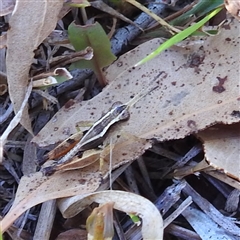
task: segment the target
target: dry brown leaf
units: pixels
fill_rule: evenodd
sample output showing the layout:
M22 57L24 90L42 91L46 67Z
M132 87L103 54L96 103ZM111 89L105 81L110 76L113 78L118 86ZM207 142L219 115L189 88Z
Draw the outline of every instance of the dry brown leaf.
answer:
M205 156L210 165L216 169L224 171L227 175L240 181L240 123L227 126L222 125L215 126L198 133L199 138L203 141L204 145Z
M75 195L80 194L84 194L88 193L93 192L99 187L101 181L101 177L98 172L98 168L93 171L93 169L89 170L90 169L86 168L80 171L76 170L53 175L50 177L44 177L42 172L38 172L29 176L22 177L18 188L15 200L12 207L8 213L3 219L0 223L1 228L1 232L5 232L9 227L20 215L33 206L52 199L61 198Z
M59 13L63 5L63 0L47 1L38 1L34 0L22 1L18 0L16 3L15 8L9 22L11 27L7 34L7 55L6 57L7 73L10 97L13 104L15 113L19 110L25 95L25 90L28 83L30 64L31 66L34 54L33 52L38 46L50 33L55 27L57 23ZM31 125L28 113L26 107L21 123L27 130L31 132Z
M86 228L88 232L88 240L92 240L96 239L101 240L112 240L113 236L114 236L113 217L113 208L114 202L107 202L99 206L94 208L90 215L88 217L86 221Z
M59 208L65 218L73 217L87 206L93 202L96 202L100 204L104 204L110 202L114 202L113 208L127 213L132 214L139 215L142 220L142 233L143 239L156 239L160 240L163 239L163 221L160 213L153 203L147 199L143 197L136 194L127 192L119 191L102 191L95 193L82 195L73 197L66 200L64 199L59 200L58 203Z
M200 44L190 45L184 48L175 46L161 54L157 57L144 65L134 69L128 69L120 74L98 95L89 101L80 103L76 103L69 108L63 107L32 141L36 143L40 146L50 145L63 140L71 134L76 132L75 124L80 121L96 121L105 112L109 109L113 102L119 101L126 102L134 95L135 95L153 79L159 72L164 71L163 76L159 78L160 87L147 96L130 109L130 119L126 122L121 123L122 130L136 136L149 139L155 138L161 141L165 140L182 138L192 133L196 132L216 123L220 123L231 124L240 120L239 113L239 55L237 50L239 42L239 24L236 20L229 26L223 26L219 35L214 37L209 38ZM156 39L141 45L132 51L119 58L110 68L109 72L119 72L118 68L126 64L134 58L136 62L144 57L158 46L160 40ZM112 74L108 74L106 78L111 79ZM49 132L53 133L49 137Z

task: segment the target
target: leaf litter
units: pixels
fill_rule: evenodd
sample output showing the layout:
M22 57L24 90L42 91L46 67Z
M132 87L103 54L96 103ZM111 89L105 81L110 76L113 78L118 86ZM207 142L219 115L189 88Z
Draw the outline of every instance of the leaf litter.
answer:
M164 76L166 78L161 79L160 89L163 88L168 92L165 95L161 90L146 97L142 103L140 101L131 112L131 119L127 122L123 123L115 127L120 129L121 132L126 132L131 135L131 134L137 138L142 137L144 141L142 149L139 153L133 151L133 156L132 160L141 155L145 150L151 146L144 138L149 139L154 138L158 140L165 140L182 138L187 135L197 132L217 122L230 124L239 121L237 111L237 96L236 91L232 90L237 88L236 80L233 76L237 76L236 61L231 62L230 59L223 55L223 51L218 48L220 45L215 42L215 49L210 39L210 41L212 48L205 47L205 43L209 44L206 40L203 48L197 46L193 47L187 46L186 51L178 47L175 47L170 50L166 51L165 57L169 60L159 58L157 62L163 62ZM113 82L104 90L102 94L87 102L82 104L81 113L84 113L84 120L89 112L87 110L94 112L93 117L89 115L90 120L96 120L100 115L102 109L102 113L110 103L115 102L118 97L121 100L127 100L138 92L139 82L135 79L141 77L146 81L145 85L160 69L150 62L145 67L145 72L141 71L142 67L135 69L130 69L133 64L129 64L129 67L122 72L120 70L120 75L113 78L108 77L109 80L112 79L119 84L117 85ZM21 179L22 187L18 191L17 197L12 209L5 219L5 226L15 219L11 219L11 214L17 213L17 216L30 206L37 204L36 195L39 192L43 197L39 202L48 200L52 188L45 187L48 185L48 180L39 173L38 173L26 178L26 183ZM152 114L153 112L148 109L157 103L153 99L160 100L158 99L164 100L165 105L158 104L161 106L157 110L166 109L167 114L170 119L169 124L161 115L154 108L153 110L156 114L151 116L156 116L161 122L154 120L151 123L149 127L145 126L141 129L140 124L144 124L144 114ZM191 108L187 108L187 100L190 104L191 99L195 99L191 93L194 92L198 100L210 101L209 105L202 104L202 105L197 102L195 110L192 105ZM210 49L216 50L215 55L211 53L215 58L219 50L221 54L216 58L214 64L218 58L218 62L215 66L207 57L206 53L210 53ZM224 38L227 43L231 42L230 53L234 55L233 46L238 41L235 33L234 37L230 39ZM195 82L189 80L189 76L185 77L186 81L181 81L179 78L184 75L180 70L185 67L185 75L191 75L197 81ZM68 196L69 192L55 188L60 194L54 192L53 197L57 198L63 195ZM229 69L227 76L222 74L227 72L220 68L226 60L228 66L233 66L233 69ZM122 57L114 64L110 68L116 69L123 64L126 64ZM94 168L97 175L99 168L94 164L89 172L88 167L82 171L89 173L92 173ZM174 65L174 71L180 74L176 76L171 76L168 67ZM32 185L31 176L36 184L37 183L32 194L26 186L35 187ZM116 165L120 165L129 160L128 156L124 159L119 159ZM141 113L140 109L146 109L145 113L138 118L136 118L137 111ZM31 204L26 207L27 203L23 200L27 195L31 200ZM100 106L97 102L103 103L103 107L99 109L93 109L91 105ZM174 88L175 85L177 90L181 89L179 96L176 92L169 90L169 88ZM49 183L56 181L58 173L49 179ZM72 132L75 132L75 119L73 119L72 128ZM47 193L45 197L41 192L44 188L47 189ZM61 177L65 174L72 174L76 171L67 172L61 173ZM210 61L211 71L205 72ZM176 107L183 114L185 114L183 118L176 110ZM158 45L159 39L152 41L152 43ZM178 58L176 54L183 54L184 58ZM196 118L195 113L199 116L204 115L200 120ZM132 86L131 91L127 90L126 85ZM144 51L146 52L146 48L150 49L150 45L146 44ZM185 84L189 84L193 88L185 88ZM116 93L116 89L120 89L120 93L117 97ZM60 132L63 131L62 126L58 125ZM174 58L174 62L170 63L170 57ZM159 127L160 123L163 123L163 130ZM211 82L206 84L207 80L211 78ZM166 129L172 131L168 134L166 133ZM202 84L204 88L199 88L197 87ZM214 117L210 115L215 113L218 113ZM111 91L108 97L107 90ZM96 187L99 186L99 181L97 181ZM169 83L169 79L173 79L173 81ZM133 140L129 139L129 143L133 142ZM23 195L19 194L23 189ZM120 151L125 148L119 147ZM96 176L93 177L89 179L96 179ZM179 126L186 128L182 130ZM59 142L59 138L57 140L53 143ZM210 118L208 121L203 118ZM38 184L38 177L41 177ZM226 94L229 90L231 94ZM187 98L189 94L192 98ZM113 92L115 95L110 97ZM114 143L117 147L118 142ZM68 133L71 132L68 127ZM130 148L129 151L130 151L135 148ZM229 37L229 33L225 35ZM139 51L139 49L135 49L135 51ZM133 79L133 83L129 80ZM76 106L72 107L76 110ZM67 111L63 111L65 115ZM61 134L60 138L65 134ZM200 81L201 76L203 81ZM168 79L168 82L163 80ZM196 94L196 91L201 94ZM171 118L172 115L176 118ZM177 122L180 118L180 123ZM174 124L177 125L175 129ZM232 104L232 107L228 106ZM44 145L46 142L44 139ZM30 198L28 195L30 192Z
M203 45L198 45L188 46L186 43L186 48L178 47L174 47L165 52L165 56L161 55L144 66L134 69L130 67L145 55L147 50L151 51L155 46L159 44L160 40L156 39L146 43L121 57L107 69L107 79L114 79L104 91L94 98L77 106L72 106L71 110L62 109L67 118L73 120L65 126L61 121L63 114L60 109L61 117L57 134L58 139L51 142L46 142L46 140L53 140L41 138L41 134L44 134L44 129L35 139L41 139L41 143L48 144L58 142L61 137L62 129L68 129L68 133L75 129L75 123L79 121L96 121L104 110L117 100L126 101L140 91L140 86L146 85L157 73L164 69L164 76L159 81L160 87L131 109L131 117L128 122L122 123L118 127L123 131L136 136L148 139L154 138L161 141L166 140L182 138L192 133L196 133L205 128L217 123L231 124L239 121L239 118L234 114L237 110L239 105L238 78L238 62L230 57L234 55L236 44L239 42L239 37L233 24L230 28L232 32L228 32L229 30L221 29L220 33L217 37L205 40ZM227 42L228 47L224 49L219 49L221 41ZM174 67L175 71L174 76L169 71ZM145 116L153 116L151 119L145 120ZM220 66L227 66L228 71L226 76L226 69ZM46 130L51 127L51 123L46 126ZM231 34L231 40L226 38ZM165 114L159 110L164 109ZM147 69L153 69L151 73ZM57 113L55 120L59 118ZM133 62L128 63L127 59ZM114 94L112 97L109 92ZM159 61L161 64L159 69ZM100 107L95 108L96 105Z

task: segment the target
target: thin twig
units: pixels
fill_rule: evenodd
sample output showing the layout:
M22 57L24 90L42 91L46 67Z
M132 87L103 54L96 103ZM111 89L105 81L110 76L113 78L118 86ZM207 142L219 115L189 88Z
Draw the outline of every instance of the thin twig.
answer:
M8 136L13 129L18 125L21 119L23 111L27 103L27 102L32 90L32 82L30 82L26 92L25 97L22 103L21 107L18 112L12 120L5 131L4 132L0 138L0 163L2 163L3 155L3 147L6 141Z

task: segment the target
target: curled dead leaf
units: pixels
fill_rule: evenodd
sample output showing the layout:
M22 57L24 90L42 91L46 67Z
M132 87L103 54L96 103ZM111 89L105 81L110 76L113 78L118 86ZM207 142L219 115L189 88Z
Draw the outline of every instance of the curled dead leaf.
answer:
M34 79L38 79L39 80L34 80L33 83L33 87L36 88L46 87L49 86L63 82L72 78L72 76L69 71L65 68L57 68L52 72L51 72L39 75L34 77ZM37 78L41 78L39 79Z
M112 239L114 235L113 220L113 210L114 202L108 202L106 203L93 209L92 213L90 215L87 219L86 223L86 227L88 232L88 239L107 239L111 240Z
M140 216L142 220L142 233L143 239L156 239L160 240L163 239L163 221L161 216L158 210L153 203L146 199L136 194L120 191L103 191L90 194L76 196L67 200L62 199L58 201L58 205L60 210L65 218L73 217L83 209L89 204L96 202L100 204L104 204L110 202L114 202L113 208L127 213L133 213Z

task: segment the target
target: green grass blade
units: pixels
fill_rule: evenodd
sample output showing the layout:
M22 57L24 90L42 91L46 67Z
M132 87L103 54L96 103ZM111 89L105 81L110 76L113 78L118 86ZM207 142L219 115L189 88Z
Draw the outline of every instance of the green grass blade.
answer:
M202 26L220 11L222 10L222 7L218 8L213 11L204 18L198 22L182 31L171 38L159 46L155 51L151 53L145 58L138 62L134 67L136 67L142 64L147 62L155 57L163 51L174 45L179 42L191 35L194 32Z

